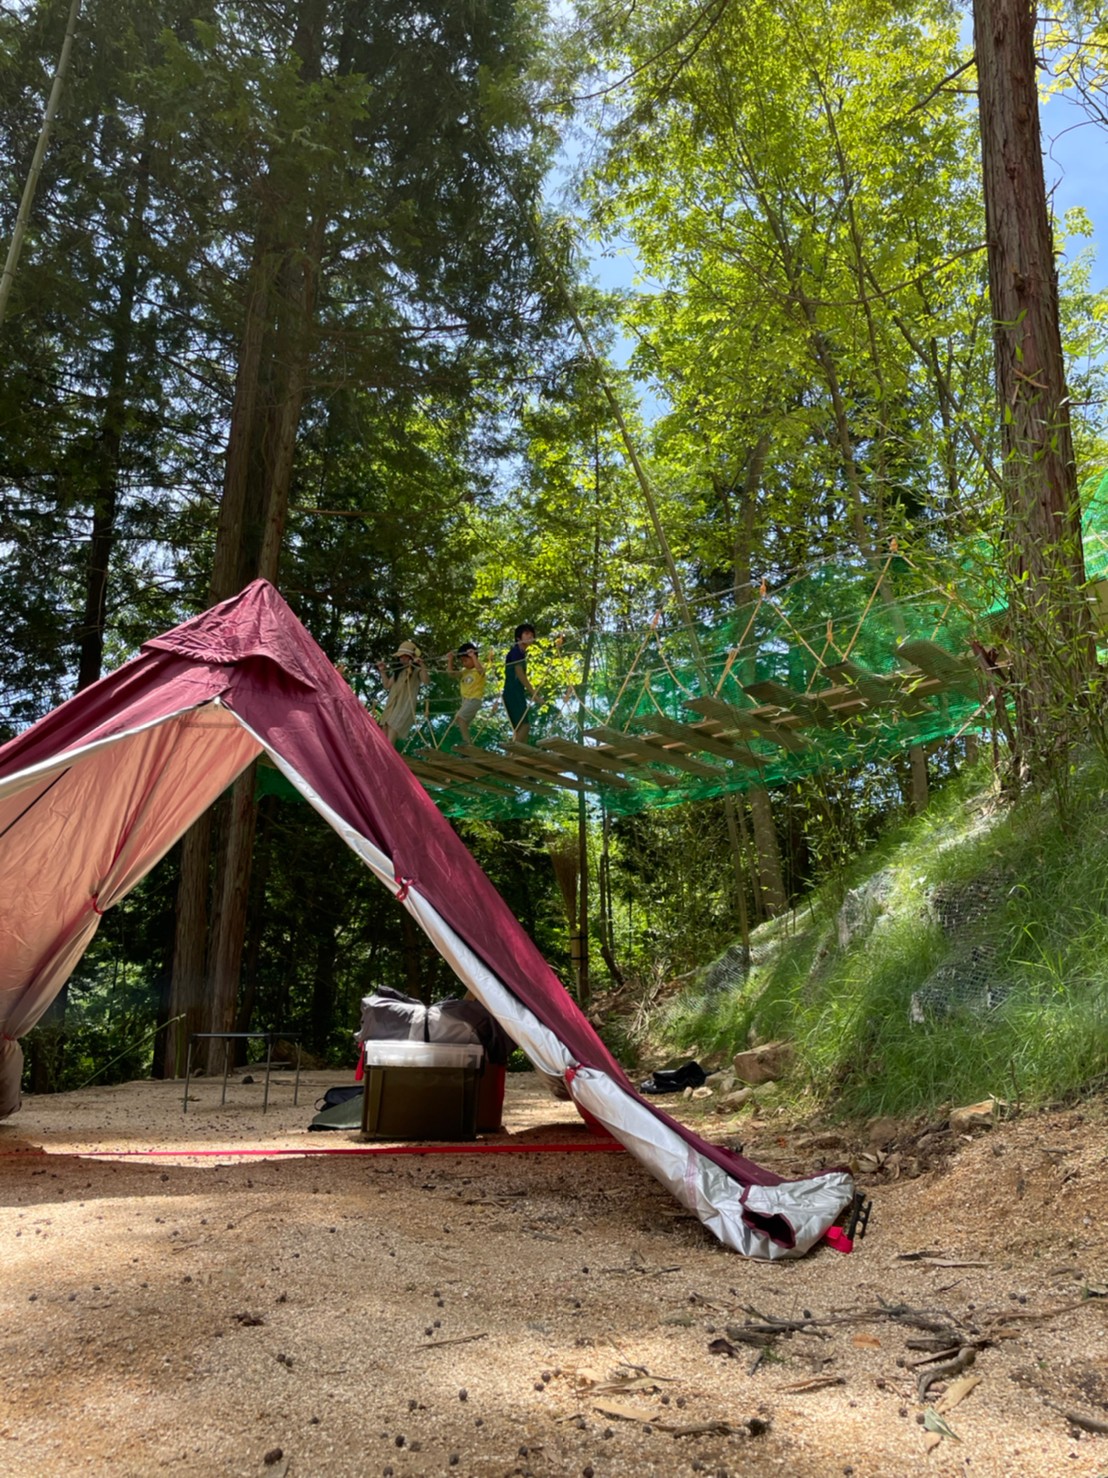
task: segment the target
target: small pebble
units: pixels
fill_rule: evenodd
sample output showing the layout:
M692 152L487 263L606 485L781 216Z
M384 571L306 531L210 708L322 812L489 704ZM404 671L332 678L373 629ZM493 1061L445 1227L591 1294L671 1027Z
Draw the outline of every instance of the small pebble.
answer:
M266 1452L264 1456L264 1464L271 1465L279 1461L283 1455L283 1451L281 1447L277 1446Z
M463 1402L467 1401L468 1397L467 1389L463 1388L458 1391L458 1399Z

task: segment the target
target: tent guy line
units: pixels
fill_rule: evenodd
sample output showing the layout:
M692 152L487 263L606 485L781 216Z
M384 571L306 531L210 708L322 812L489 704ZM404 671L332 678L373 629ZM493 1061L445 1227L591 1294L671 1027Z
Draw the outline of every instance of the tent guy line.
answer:
M613 1142L517 1145L484 1143L443 1145L408 1145L314 1146L298 1148L106 1150L49 1150L0 1151L0 1159L51 1158L107 1160L134 1158L225 1159L238 1158L304 1157L325 1155L372 1156L479 1154L521 1154L593 1152L602 1153L625 1152L625 1145Z

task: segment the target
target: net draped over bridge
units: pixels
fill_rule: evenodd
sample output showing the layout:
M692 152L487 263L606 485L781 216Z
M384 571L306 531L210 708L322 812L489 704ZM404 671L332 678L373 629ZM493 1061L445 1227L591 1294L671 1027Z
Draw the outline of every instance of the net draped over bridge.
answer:
M993 553L983 550L923 563L893 550L875 559L838 560L722 610L718 599L691 628L661 612L644 633L596 632L590 643L587 685L581 681L586 655L540 642L529 654L529 673L543 696L531 713L530 744L515 743L499 697L500 672L490 667L488 695L468 745L450 721L458 705L457 683L436 670L403 753L413 772L447 815L494 819L527 814L584 792L616 815L711 798L757 785L778 786L823 769L843 769L891 758L899 752L992 726L995 689L985 652L1004 644L1003 580ZM1108 474L1085 488L1084 540L1089 599L1099 611L1108 606L1108 480ZM281 790L279 775L262 776L260 790Z

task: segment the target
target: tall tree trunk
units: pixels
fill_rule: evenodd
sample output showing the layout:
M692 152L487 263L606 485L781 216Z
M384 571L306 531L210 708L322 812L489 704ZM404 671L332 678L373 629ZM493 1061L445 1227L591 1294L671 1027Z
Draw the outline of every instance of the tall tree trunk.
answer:
M85 605L78 637L78 691L99 680L102 670L106 617L106 603L111 560L115 544L124 428L127 414L130 367L134 335L134 309L141 267L141 254L146 235L145 220L149 196L149 169L145 154L140 157L124 243L124 257L112 319L111 345L107 366L107 387L98 435L92 503L92 523L86 568Z
M211 585L212 603L231 597L255 577L276 581L292 478L296 436L307 381L318 269L325 229L323 211L311 212L309 186L278 150L264 180L244 314ZM253 765L234 783L229 801L225 797L214 885L216 902L207 954L210 988L206 1029L217 1032L233 1029L246 926L252 849L256 820ZM302 0L292 47L303 82L319 80L326 0ZM198 942L182 938L185 928L203 928L207 920L181 912L178 940L182 961L196 959ZM182 866L181 893L192 895L200 879L185 876L185 863L208 874L208 861L195 849L187 849ZM212 1044L208 1064L223 1060L216 1044Z
M167 1030L164 1054L164 1076L179 1077L185 1068L187 1039L191 1033L205 1029L206 965L208 929L212 811L208 810L187 832L183 843L177 897L177 918L170 989L169 1018L183 1018L172 1023Z
M134 308L145 236L144 222L149 195L149 175L145 154L139 160L124 242L124 255L115 304L111 314L106 389L97 432L91 507L91 528L86 562L84 610L77 635L78 657L77 692L98 681L102 672L108 583L112 553L115 545L124 425L126 420L134 330ZM29 1057L30 1090L35 1093L51 1091L64 1040L69 984L67 979L45 1013L39 1026L52 1037L48 1050L41 1050L39 1038L34 1038ZM121 162L129 172L133 162L128 158Z
M1085 577L1078 492L1058 312L1057 282L1041 152L1034 39L1035 11L1027 0L974 0L974 34L979 84L979 112L997 393L1001 413L1006 547L1009 577L1009 639L1016 699L1017 733L1033 769L1046 770L1067 751L1087 719L1088 680L1096 662L1090 615L1083 591Z
M754 593L751 565L757 498L771 442L770 434L764 433L748 454L743 474L742 503L734 521L732 542L733 586L736 606L740 609L753 603ZM769 791L762 785L753 785L747 792L753 825L757 873L752 879L752 893L767 915L774 916L786 906L787 897L782 876L780 849ZM736 822L729 810L728 819L729 831L734 831Z
M771 917L779 913L787 906L787 896L782 874L779 842L769 793L763 786L753 786L748 792L758 865L760 886L765 910Z

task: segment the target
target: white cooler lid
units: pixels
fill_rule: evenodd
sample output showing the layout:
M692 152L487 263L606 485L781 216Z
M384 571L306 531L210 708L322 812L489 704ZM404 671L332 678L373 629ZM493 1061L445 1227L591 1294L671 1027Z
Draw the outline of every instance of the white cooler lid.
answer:
M484 1054L484 1048L478 1044L449 1044L383 1040L365 1041L365 1065L382 1067L391 1066L420 1067L480 1068Z

